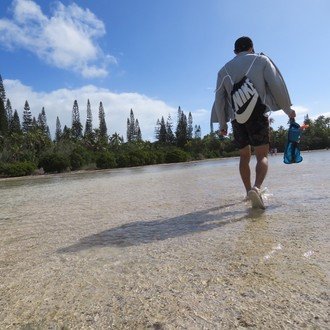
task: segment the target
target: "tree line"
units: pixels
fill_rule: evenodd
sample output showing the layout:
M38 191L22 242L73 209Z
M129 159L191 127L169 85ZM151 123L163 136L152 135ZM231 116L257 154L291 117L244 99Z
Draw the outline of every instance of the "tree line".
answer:
M110 136L107 128L103 103L99 102L98 121L98 127L94 129L90 101L87 100L86 110L87 114L85 125L81 124L79 106L77 100L73 102L71 127L61 125L60 118L56 117L56 128L53 140L48 126L46 112L44 106L37 117L33 117L28 101L25 102L21 121L17 110L13 110L9 98L7 98L1 75L0 76L0 176L21 176L36 173L52 173L85 169L103 169L178 162L239 155L232 141L232 134L225 138L219 137L218 130L213 131L212 126L209 134L202 137L200 125L193 125L193 118L191 112L187 116L179 106L175 125L170 115L165 120L163 116L155 122L155 142L143 140L139 122L131 108L127 121L126 140L116 132ZM307 114L304 122L310 126L302 135L301 144L301 150L329 148L329 117L321 116L315 120L310 120ZM271 147L276 148L279 152L283 151L286 140L287 130L282 126L276 130L270 129Z

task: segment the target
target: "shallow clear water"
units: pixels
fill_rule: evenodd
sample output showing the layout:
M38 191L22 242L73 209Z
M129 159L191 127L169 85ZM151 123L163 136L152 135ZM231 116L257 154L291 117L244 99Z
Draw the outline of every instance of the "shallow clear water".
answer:
M266 212L253 210L243 200L244 190L238 174L237 158L94 172L0 180L0 328L56 329L61 328L166 329L180 328L201 329L250 327L259 328L324 328L328 327L329 293L329 207L330 192L329 151L303 153L304 160L301 164L284 165L280 154L269 158L270 168L265 183Z

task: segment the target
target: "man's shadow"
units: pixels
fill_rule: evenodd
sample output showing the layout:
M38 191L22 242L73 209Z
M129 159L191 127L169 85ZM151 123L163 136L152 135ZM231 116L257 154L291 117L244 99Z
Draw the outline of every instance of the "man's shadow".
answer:
M80 239L78 243L60 249L56 252L62 253L79 252L79 251L95 247L102 247L111 246L124 247L141 245L186 235L210 230L224 226L228 224L250 218L260 217L263 212L247 210L231 210L223 212L222 210L237 205L233 203L205 210L195 212L167 219L154 220L150 221L138 221L126 224L97 233Z

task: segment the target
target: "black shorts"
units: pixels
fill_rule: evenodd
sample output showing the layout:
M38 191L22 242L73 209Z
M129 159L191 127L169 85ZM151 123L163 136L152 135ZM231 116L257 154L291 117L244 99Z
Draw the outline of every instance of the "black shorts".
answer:
M235 120L232 121L232 125L235 145L240 149L244 148L248 145L255 146L259 146L269 144L269 119L265 116L263 112L258 112L260 113L253 114L246 123L240 124Z

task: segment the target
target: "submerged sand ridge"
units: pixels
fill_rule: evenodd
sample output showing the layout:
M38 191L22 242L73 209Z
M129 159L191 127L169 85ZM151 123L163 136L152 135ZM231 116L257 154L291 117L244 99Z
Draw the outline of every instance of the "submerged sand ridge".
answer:
M270 157L270 171L265 183L269 191L266 212L253 210L241 200L244 196L237 169L237 158L182 164L54 176L31 179L26 178L0 181L0 328L17 329L216 329L254 328L259 329L325 329L329 327L329 224L330 174L323 166L330 161L330 152L303 153L304 162L294 165L284 165L280 156Z

